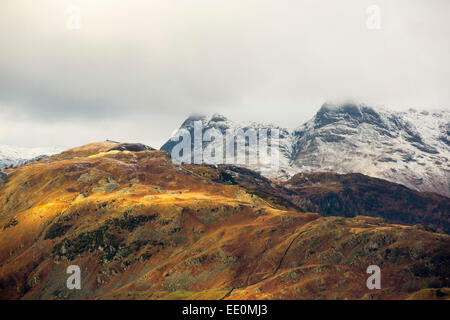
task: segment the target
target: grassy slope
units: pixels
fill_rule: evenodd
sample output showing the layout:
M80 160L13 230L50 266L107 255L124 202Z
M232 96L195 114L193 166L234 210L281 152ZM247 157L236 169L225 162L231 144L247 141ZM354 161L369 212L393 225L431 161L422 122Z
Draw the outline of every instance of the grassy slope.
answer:
M430 286L449 286L450 236L428 232L412 227L389 224L380 219L365 217L346 218L332 217L323 218L313 213L303 213L259 197L238 186L218 183L219 171L209 166L173 166L166 154L160 151L108 151L117 145L113 143L99 143L81 147L36 163L32 163L14 170L0 190L0 298L51 299L60 298L183 299L229 299L380 298L391 299L406 298ZM368 276L364 271L370 263L382 267L382 290L370 291L364 286ZM82 290L68 290L65 286L67 265L78 264L82 269Z

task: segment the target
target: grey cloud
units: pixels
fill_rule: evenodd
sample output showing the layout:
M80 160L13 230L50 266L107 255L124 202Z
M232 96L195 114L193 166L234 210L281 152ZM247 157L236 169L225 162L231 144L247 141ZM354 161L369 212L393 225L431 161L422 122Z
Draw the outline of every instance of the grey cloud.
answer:
M96 137L98 121L120 124L125 133L127 126L133 134L123 136L140 140L148 135L144 121L137 125L133 119L160 119L157 136L168 136L184 117L194 112L207 113L219 112L237 120L272 121L284 126L295 127L310 118L325 100L353 98L372 104L382 104L392 108L414 107L420 109L450 107L450 68L447 60L450 55L450 24L447 19L450 3L446 0L408 0L388 1L349 0L344 2L329 0L270 1L266 0L182 0L176 1L60 0L3 0L0 5L0 112L28 115L36 125L36 135L48 140L49 133L40 124L51 121L56 124L68 123L85 129L87 141L89 131ZM381 6L382 28L371 32L365 26L367 7L375 2ZM79 4L81 11L81 30L73 31L65 27L68 3ZM6 132L1 142L22 141ZM69 133L64 138L76 143L81 141ZM149 142L153 145L163 143L159 137Z

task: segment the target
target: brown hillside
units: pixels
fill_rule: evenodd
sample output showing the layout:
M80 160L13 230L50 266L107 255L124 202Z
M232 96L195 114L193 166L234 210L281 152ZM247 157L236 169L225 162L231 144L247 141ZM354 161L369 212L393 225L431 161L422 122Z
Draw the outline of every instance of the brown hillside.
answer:
M420 224L431 227L440 232L450 233L450 198L429 192L424 193L411 190L402 185L375 178L369 177L358 173L344 174L339 174L328 172L320 172L318 173L301 173L296 175L282 185L296 194L292 201L310 211L318 212L323 216L336 216L353 217L359 215L364 215L383 218L390 222L413 225Z
M450 236L413 227L390 224L381 219L365 217L321 217L317 214L302 212L300 207L267 190L260 192L229 183L221 170L210 166L173 165L167 154L161 151L144 150L109 142L88 145L12 170L0 188L0 299L66 299L81 298L96 299L109 298L132 299L302 299L402 299L415 296L431 298L427 288L450 286ZM82 290L67 290L66 285L66 267L75 264L82 268ZM366 289L366 267L372 264L380 265L382 272L382 290ZM448 297L444 287L438 291Z

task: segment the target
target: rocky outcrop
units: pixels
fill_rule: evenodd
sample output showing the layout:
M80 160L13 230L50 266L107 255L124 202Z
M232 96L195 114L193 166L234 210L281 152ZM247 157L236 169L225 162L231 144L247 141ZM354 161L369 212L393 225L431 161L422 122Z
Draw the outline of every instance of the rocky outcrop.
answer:
M139 143L119 143L118 145L110 149L111 151L115 150L122 151L128 151L135 152L144 151L155 150L155 149L149 146Z
M0 185L4 184L7 180L8 175L4 172L0 171Z

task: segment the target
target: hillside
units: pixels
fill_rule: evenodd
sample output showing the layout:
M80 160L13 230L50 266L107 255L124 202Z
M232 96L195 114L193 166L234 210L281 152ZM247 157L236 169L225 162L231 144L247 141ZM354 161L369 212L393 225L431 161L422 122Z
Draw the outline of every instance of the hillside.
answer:
M427 192L423 193L411 190L402 185L356 173L345 174L328 173L300 173L282 184L295 193L294 202L310 211L319 212L324 216L334 216L353 217L357 215L364 215L383 218L392 223L411 224L421 224L429 226L441 232L450 233L450 198Z
M247 188L232 182L222 169L205 165L173 165L166 152L153 150L141 145L106 142L87 145L11 170L0 189L0 299L71 299L75 298L162 299L341 299L404 299L409 297L448 298L446 287L450 287L450 239L448 235L430 232L420 227L391 224L379 218L357 216L352 218L336 217L322 217L267 191L259 195ZM66 267L76 264L82 269L82 290L67 290L66 285ZM373 263L382 269L382 290L366 289L366 268ZM273 188L286 188L273 184Z
M221 178L224 183L236 184L246 189L250 192L279 204L293 208L299 211L317 212L322 216L330 216L353 217L360 215L382 218L391 223L398 223L410 225L421 224L440 232L450 233L450 199L434 193L413 191L402 185L384 180L363 175L358 173L338 174L330 172L300 173L287 180L276 183L248 169L227 165L221 165L217 167L221 174Z

